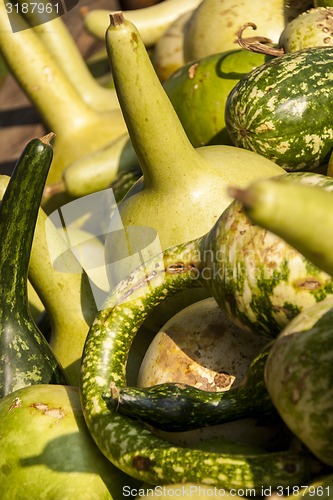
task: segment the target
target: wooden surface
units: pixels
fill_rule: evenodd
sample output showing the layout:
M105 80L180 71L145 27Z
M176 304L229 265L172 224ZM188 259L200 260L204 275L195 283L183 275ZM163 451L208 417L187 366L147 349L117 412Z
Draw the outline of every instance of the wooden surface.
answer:
M11 75L9 75L0 89L0 174L6 174L10 175L17 159L28 141L44 133L44 129L40 122L39 117L35 110L27 98L20 89ZM80 9L84 4L98 8L106 8L110 10L115 10L121 8L120 2L116 0L92 0L84 2L81 0L76 7L66 14L62 18L68 27L80 50L84 57L88 57L101 47L101 42L97 40L89 34L83 29L82 20L80 13Z

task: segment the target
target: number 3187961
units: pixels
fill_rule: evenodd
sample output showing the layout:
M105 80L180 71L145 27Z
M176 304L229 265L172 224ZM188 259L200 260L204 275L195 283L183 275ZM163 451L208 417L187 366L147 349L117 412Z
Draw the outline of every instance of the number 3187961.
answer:
M39 13L56 14L62 14L62 5L56 2L52 3L51 2L47 3L39 2L30 2L14 3L6 2L6 10L8 14L18 13L27 14L32 14L35 12Z
M276 492L277 496L286 496L290 497L293 495L299 497L301 497L306 495L310 497L322 497L323 499L328 498L332 498L330 495L330 486L312 485L307 486L278 487Z

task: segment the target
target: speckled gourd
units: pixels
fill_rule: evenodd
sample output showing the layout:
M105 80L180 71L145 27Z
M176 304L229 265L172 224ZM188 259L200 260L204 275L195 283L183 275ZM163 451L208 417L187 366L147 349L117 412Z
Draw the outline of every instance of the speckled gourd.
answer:
M333 426L332 411L332 376L333 336L333 300L329 298L307 310L294 319L281 333L274 344L268 356L265 368L265 379L267 388L273 403L280 415L294 434L325 464L332 466L333 462L332 444L332 430Z
M327 191L318 186L311 186L289 183L287 178L282 177L268 180L264 182L255 183L245 190L235 190L234 195L243 205L249 218L256 224L276 234L295 248L319 268L333 276L333 263L330 239L326 236L333 231L333 194L331 190Z
M290 52L294 52L309 47L317 47L321 46L326 47L333 45L333 7L318 7L307 10L288 23L281 34L278 44L283 49L285 53Z
M307 469L307 482L318 473L304 464L308 454L298 450L292 459L290 450L277 453L238 457L237 464L229 462L231 456L177 446L170 447L170 443L156 436L141 422L120 414L115 407L108 408L106 401L118 387L126 386L126 367L131 346L142 324L157 305L172 296L176 297L180 290L190 287L207 287L220 306L247 327L274 339L298 313L326 297L332 297L332 278L313 266L300 254L292 250L286 243L262 229L250 223L240 204L234 201L224 211L219 220L204 237L170 248L147 262L113 289L94 321L88 334L82 361L81 384L81 395L85 418L89 429L99 447L111 462L130 474L153 484L170 481L206 481L209 476L210 484L228 487L241 487L257 484L255 478L260 477L260 484L278 485L304 481L304 476L298 476L304 465ZM285 175L298 182L325 185L332 190L332 181L325 176L307 173L290 173ZM279 462L288 457L289 468ZM285 475L288 469L291 475L288 480ZM240 279L235 280L235 273L239 273ZM248 248L249 239L254 246ZM263 458L266 466L259 464Z
M0 306L0 351L1 355L0 376L0 398L20 388L35 384L66 384L67 380L61 365L44 337L32 318L28 301L28 289L27 285L29 261L38 212L45 182L52 160L52 133L41 138L32 139L25 147L16 164L1 202L0 211L0 273L1 279Z

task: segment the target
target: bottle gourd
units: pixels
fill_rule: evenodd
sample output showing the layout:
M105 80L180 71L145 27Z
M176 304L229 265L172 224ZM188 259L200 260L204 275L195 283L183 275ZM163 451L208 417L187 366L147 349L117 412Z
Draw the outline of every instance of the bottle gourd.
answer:
M15 167L2 201L0 209L0 278L1 282L0 293L0 350L1 354L0 377L0 396L2 397L15 390L29 385L46 383L61 384L67 383L63 370L54 355L49 345L31 317L28 301L27 288L28 271L31 249L37 216L46 178L52 161L52 148L49 142L54 135L50 134L40 139L34 139L28 143L21 155Z

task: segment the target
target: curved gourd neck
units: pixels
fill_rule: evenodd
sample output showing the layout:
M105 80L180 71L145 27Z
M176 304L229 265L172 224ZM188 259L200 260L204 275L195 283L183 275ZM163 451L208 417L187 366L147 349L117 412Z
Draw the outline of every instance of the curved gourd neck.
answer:
M111 14L111 22L106 35L106 42L109 59L120 104L131 139L134 148L144 176L145 187L166 187L171 188L184 177L183 169L188 165L189 169L187 175L198 166L206 162L196 152L189 140L173 107L162 86L153 67L139 33L131 23L123 18L122 12Z
M76 90L70 83L44 47L37 34L29 26L19 14L11 13L11 20L16 23L14 33L4 4L1 0L0 5L0 41L1 53L9 68L14 78L39 112L45 124L57 135L64 134L81 125L85 120L89 120L92 112L80 97Z

